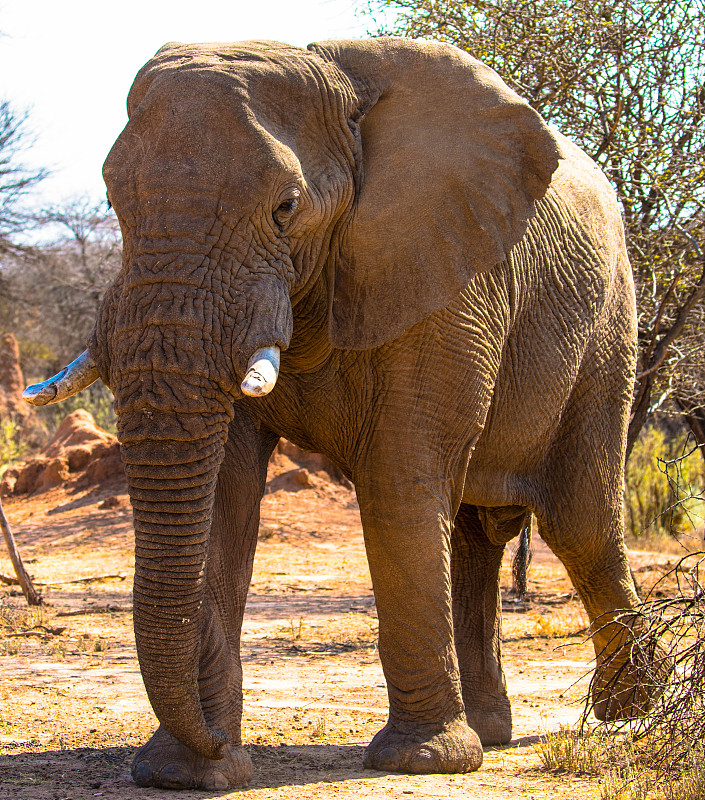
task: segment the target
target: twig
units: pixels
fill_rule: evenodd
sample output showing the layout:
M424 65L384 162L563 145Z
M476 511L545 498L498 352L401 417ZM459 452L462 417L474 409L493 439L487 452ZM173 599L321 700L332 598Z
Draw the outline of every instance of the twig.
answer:
M37 625L30 629L25 631L8 633L4 635L8 638L17 637L37 636L44 638L54 635L61 635L66 630L66 626L56 627L50 627L43 625Z
M87 614L107 613L118 612L132 612L134 606L122 606L107 605L103 606L95 606L87 608L68 611L60 611L55 615L58 617L69 617Z
M33 586L31 579L24 566L3 508L0 501L0 523L13 567L17 577L18 582L29 605L38 606L42 604L42 599Z
M126 580L127 574L125 573L117 573L113 574L104 574L66 580L51 582L37 582L36 586L50 587L59 586L67 584L86 583L111 579L118 579L122 581Z

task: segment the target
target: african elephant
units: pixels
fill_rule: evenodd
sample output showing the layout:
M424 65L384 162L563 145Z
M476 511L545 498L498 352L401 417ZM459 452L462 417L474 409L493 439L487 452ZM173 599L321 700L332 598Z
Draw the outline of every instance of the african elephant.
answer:
M472 771L482 764L482 744L505 743L511 738L511 712L500 660L499 568L504 548L533 511L541 535L565 565L590 615L598 661L612 631L602 623L638 603L624 548L621 498L626 427L636 356L635 300L620 214L612 189L589 157L551 128L489 68L453 46L392 38L312 44L307 50L270 42L194 45L168 43L139 71L128 97L129 121L106 159L103 175L124 236L123 270L106 295L86 352L57 376L26 391L35 404L62 399L100 377L112 390L137 533L133 620L141 669L160 727L134 758L133 777L141 785L216 789L245 785L252 772L241 743L242 683L239 643L268 459L280 436L331 458L356 486L379 617L379 651L388 686L389 720L366 750L366 767L419 773ZM617 715L625 710L597 684L598 714Z

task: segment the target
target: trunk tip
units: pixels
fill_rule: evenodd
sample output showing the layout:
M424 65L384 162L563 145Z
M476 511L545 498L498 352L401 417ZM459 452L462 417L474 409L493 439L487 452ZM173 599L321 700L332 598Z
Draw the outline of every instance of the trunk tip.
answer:
M160 719L160 722L173 736L192 750L209 759L214 760L220 760L225 757L224 748L231 743L230 737L222 731L206 726L195 732L195 735L188 735L189 732L182 729L169 729L172 727Z

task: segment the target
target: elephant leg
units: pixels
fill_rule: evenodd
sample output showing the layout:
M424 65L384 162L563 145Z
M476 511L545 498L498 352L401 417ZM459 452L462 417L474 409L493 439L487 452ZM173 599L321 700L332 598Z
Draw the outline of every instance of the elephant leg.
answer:
M459 664L462 692L467 722L478 733L483 746L505 744L511 740L512 722L511 709L501 664L501 601L499 587L499 574L505 546L503 536L500 544L488 537L475 505L461 504L453 527L451 567L454 639ZM523 511L519 516L518 533L525 518Z
M277 435L256 431L245 415L232 424L215 494L206 573L206 583L202 611L201 650L198 681L201 705L209 725L225 733L230 741L223 749L223 759L211 760L192 751L161 726L146 744L137 751L132 764L132 777L138 785L173 789L196 788L212 791L246 786L252 776L252 764L241 742L242 694L242 671L240 655L240 634L259 528L259 504L263 493L268 459L278 440Z
M579 384L574 391L574 400L566 409L558 436L547 461L541 498L535 509L540 535L564 564L589 616L596 657L596 676L591 688L595 715L602 720L642 713L649 707L651 695L659 690L645 688L658 676L660 651L649 655L632 646L642 626L638 617L622 613L635 608L639 602L629 566L623 535L622 499L625 412L621 404L630 399L619 385L610 385L601 374Z
M621 509L612 509L612 519L604 519L595 498L594 512L588 513L586 507L569 509L564 506L545 517L538 515L539 533L565 566L572 582L579 594L589 617L591 634L596 655L596 675L592 687L594 712L598 719L614 719L645 711L650 703L642 688L634 692L635 683L641 684L647 676L648 665L639 663L631 646L640 626L637 617L624 616L624 612L634 608L639 602L628 565L626 550L621 537ZM620 615L623 622L612 622Z
M462 701L459 674L453 640L450 588L450 528L455 509L450 494L450 482L429 486L427 469L413 477L397 464L366 466L356 481L367 551L379 617L379 652L387 683L390 709L388 722L366 749L364 767L381 770L416 773L461 773L478 769L482 761L481 744L476 734L467 724Z

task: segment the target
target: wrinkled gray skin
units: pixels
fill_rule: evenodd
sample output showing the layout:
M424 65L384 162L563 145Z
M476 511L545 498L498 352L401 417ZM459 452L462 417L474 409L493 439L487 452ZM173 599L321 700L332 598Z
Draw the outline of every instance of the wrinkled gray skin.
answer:
M372 768L412 772L466 772L480 767L482 746L511 739L511 715L500 660L498 571L506 542L521 531L528 510L536 514L541 535L566 566L592 620L637 603L623 544L620 499L627 418L635 359L634 295L620 217L611 188L588 157L551 129L488 68L449 45L386 39L316 44L307 51L269 42L165 46L138 74L127 101L130 119L105 162L104 178L124 236L124 267L104 302L89 347L102 379L113 391L136 531L135 634L146 689L162 726L134 758L133 776L140 785L216 789L244 785L252 773L240 736L242 705L239 641L268 459L280 435L329 457L355 482L380 621L379 650L388 686L390 719L368 747L364 763ZM274 344L283 349L278 385L264 398L243 397L239 387L253 351ZM602 716L628 712L630 692L612 698L596 686ZM598 654L609 641L609 629L594 634Z

